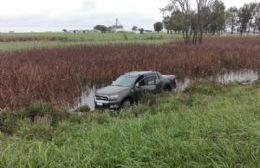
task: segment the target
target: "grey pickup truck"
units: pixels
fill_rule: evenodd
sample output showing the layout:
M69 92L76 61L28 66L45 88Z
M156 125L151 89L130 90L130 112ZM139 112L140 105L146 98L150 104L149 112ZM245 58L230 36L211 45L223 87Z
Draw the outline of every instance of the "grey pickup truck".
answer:
M158 72L150 71L136 71L134 72L130 72L125 74L121 76L116 80L109 86L99 89L96 91L94 100L95 104L95 108L110 109L118 109L122 107L126 107L131 105L141 99L144 94L148 92L152 92L156 93L162 91L170 91L176 87L176 79L174 75L162 75Z

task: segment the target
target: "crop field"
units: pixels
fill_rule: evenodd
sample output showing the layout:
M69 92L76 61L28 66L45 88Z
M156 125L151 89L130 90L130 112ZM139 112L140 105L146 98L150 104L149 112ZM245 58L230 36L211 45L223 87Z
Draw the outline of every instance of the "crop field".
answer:
M0 42L15 42L22 41L20 42L31 41L61 41L65 42L78 41L87 41L91 42L96 41L114 41L133 40L131 41L138 40L152 40L169 39L173 38L182 37L181 35L171 34L159 33L155 33L139 34L126 32L124 33L84 33L86 34L81 33L77 34L69 33L4 33L0 34Z
M49 48L36 49L12 52L5 52L0 54L0 108L15 108L28 105L34 100L41 100L58 106L68 102L72 102L87 85L98 85L110 82L123 73L136 70L156 70L164 73L175 74L179 77L191 76L194 77L203 77L215 75L223 72L242 69L250 69L259 71L260 63L260 38L224 38L222 39L209 39L201 45L184 45L180 42L176 42L171 44L155 46L153 45L136 45L132 44L122 45L106 45L100 46L96 45L92 46L83 45L68 47L47 49Z
M9 52L25 50L31 49L48 48L53 48L73 46L82 45L96 45L119 44L145 44L160 45L174 41L178 40L182 37L181 35L160 33L160 34L156 33L142 34L143 35L132 33L103 33L105 34L97 33L76 34L68 33L13 33L15 34L8 33L0 34L0 52Z
M17 42L0 42L0 52L9 52L35 49L48 48L62 48L66 47L83 45L88 46L102 46L106 45L129 44L135 44L154 45L162 45L175 41L172 39L163 39L159 40L137 40L131 41L133 40L128 40L118 41L120 40L112 41L95 41L91 42L87 41L83 42L75 41L68 42L56 41L35 41Z

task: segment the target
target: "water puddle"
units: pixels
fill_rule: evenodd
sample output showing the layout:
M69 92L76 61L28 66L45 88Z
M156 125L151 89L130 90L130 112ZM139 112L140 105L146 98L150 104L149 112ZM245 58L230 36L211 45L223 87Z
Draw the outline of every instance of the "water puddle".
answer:
M224 75L217 75L216 77L212 77L208 78L208 80L215 81L222 84L226 85L231 83L234 82L238 82L242 84L251 84L256 81L259 80L260 73L252 70L250 70L244 69L246 70L235 71L223 74ZM80 97L76 99L76 101L75 105L72 109L71 111L73 111L79 107L88 105L92 111L93 110L95 109L94 100L96 88L95 87L91 88L87 87L85 91L83 92L82 93ZM185 90L190 86L192 81L194 81L190 78L185 78L182 80L177 80L177 84L176 91L181 92Z
M256 71L250 70L248 70L244 69L244 70L233 72L227 73L223 75L218 75L216 81L222 84L226 84L224 85L234 82L238 82L242 84L251 84L259 79L259 75Z

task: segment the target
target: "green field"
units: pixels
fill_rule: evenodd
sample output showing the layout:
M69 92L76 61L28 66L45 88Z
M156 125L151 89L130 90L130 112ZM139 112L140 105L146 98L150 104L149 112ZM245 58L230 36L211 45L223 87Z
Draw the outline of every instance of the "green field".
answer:
M72 46L83 45L94 45L121 44L138 44L157 45L161 45L163 44L172 42L173 40L168 39L163 39L161 40L141 40L129 41L131 40L125 41L127 40L122 41L118 40L119 41L106 41L86 42L76 42L78 41L73 42L51 41L35 41L15 42L0 42L0 52L10 52L24 50L32 49L49 48L59 48Z
M12 135L0 134L0 167L112 167L160 167L164 168L169 167L245 167L252 168L260 166L260 81L250 86L242 86L234 83L228 86L222 86L211 83L199 83L182 93L167 93L150 97L137 106L122 111L118 114L111 114L104 112L88 113L82 116L72 116L65 120L53 125L48 116L38 118L35 124L28 119L17 119L16 123L7 119L2 121L1 126L8 122L17 124L12 126Z
M125 33L88 33L84 34L82 33L78 34L68 33L4 33L0 34L0 41L4 42L15 41L40 41L38 40L56 41L103 41L134 40L150 40L163 39L167 39L176 37L176 35L172 34L174 35L163 33L149 33L145 34Z
M162 33L158 34L158 33L143 34L125 33L104 33L106 34L98 33L75 34L69 33L15 33L13 34L9 33L4 34L0 34L0 52L6 51L10 51L23 50L37 48L44 48L63 47L75 45L89 45L112 44L141 44L161 44L173 41L182 37L181 35L173 35Z
M0 33L0 52L11 52L15 51L33 49L46 48L50 48L65 47L79 45L96 45L119 44L139 44L160 45L178 40L182 40L182 34L175 34L157 33L139 34L129 33L88 33L84 34L62 33ZM222 38L242 38L239 36L228 36L230 35L222 36L215 36L207 35L206 38L217 38L215 39ZM246 38L258 38L255 36L246 36Z

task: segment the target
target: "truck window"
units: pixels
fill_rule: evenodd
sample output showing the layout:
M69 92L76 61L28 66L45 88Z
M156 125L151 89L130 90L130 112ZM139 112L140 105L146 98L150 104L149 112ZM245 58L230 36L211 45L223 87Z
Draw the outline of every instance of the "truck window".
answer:
M145 85L155 85L156 83L156 76L154 75L149 75L151 76L147 76L145 79L144 77L144 81Z
M139 77L136 83L139 83L139 86L155 85L156 85L156 79L158 79L156 75L155 74L151 74L151 75L145 77L143 76Z
M158 72L156 72L156 75L158 79L161 79L161 74Z
M139 86L144 86L145 85L144 80L144 76L140 76L137 80L136 83L139 83Z

